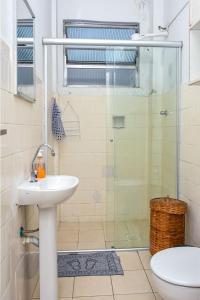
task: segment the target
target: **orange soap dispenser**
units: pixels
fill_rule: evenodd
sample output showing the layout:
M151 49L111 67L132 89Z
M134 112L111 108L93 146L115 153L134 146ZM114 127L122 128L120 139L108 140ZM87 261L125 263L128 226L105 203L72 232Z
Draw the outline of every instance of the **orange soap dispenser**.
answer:
M46 175L45 163L43 154L43 150L40 150L37 156L36 172L38 180L39 179L44 178Z

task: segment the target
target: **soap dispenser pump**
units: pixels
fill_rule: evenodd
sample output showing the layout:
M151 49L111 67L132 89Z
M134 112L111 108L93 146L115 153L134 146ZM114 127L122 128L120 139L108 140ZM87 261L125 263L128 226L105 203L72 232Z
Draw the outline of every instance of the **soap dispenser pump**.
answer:
M37 156L36 171L36 175L38 179L43 178L46 176L46 171L44 158L43 154L43 150L40 150Z

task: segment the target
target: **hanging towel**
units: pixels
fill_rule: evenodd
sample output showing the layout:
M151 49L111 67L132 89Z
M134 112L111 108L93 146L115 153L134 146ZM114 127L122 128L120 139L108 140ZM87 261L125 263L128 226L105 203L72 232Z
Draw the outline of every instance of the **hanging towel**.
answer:
M66 136L65 132L61 118L61 112L56 102L56 100L53 96L52 101L52 133L56 138L59 142L60 141Z

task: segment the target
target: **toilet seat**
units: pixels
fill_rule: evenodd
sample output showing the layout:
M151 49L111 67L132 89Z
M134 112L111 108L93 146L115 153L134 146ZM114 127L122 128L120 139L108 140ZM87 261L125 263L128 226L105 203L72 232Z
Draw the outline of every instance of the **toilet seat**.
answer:
M154 255L151 260L151 268L154 274L165 281L177 285L188 287L200 287L200 248L194 247L177 247L175 248L170 248L159 252Z

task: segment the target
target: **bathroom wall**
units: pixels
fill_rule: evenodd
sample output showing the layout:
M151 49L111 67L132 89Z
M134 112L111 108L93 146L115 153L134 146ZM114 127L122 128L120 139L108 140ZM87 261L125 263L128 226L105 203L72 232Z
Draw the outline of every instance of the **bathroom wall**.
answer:
M175 3L173 3L175 2L171 0L169 1L164 1L164 24L166 25L170 24L169 29L169 35L168 39L170 40L183 41L182 56L182 83L188 83L189 79L189 1L185 0L180 0Z
M177 182L176 169L177 164L176 155L176 122L177 118L176 114L177 94L176 86L177 80L177 54L176 49L164 48L153 48L152 79L151 109L150 116L151 124L150 122L151 147L149 163L150 163L149 170L150 170L149 177L150 181L149 192L149 198L159 197L168 195L172 197L176 197L177 190L176 186ZM166 27L164 4L166 6L166 0L153 0L153 28L152 32L156 34L160 33L158 26ZM164 111L167 110L167 117L160 115L160 111ZM165 36L164 37L154 38L154 40L166 40Z
M141 22L141 33L147 32L151 30L152 22L152 8L153 0L124 0L123 7L120 0L115 1L113 0L108 1L104 0L100 1L96 0L88 0L84 1L84 3L80 0L57 0L57 8L58 30L58 36L63 37L63 27L62 19L75 19L105 21L128 22Z
M199 141L200 129L200 104L199 100L200 90L200 86L188 86L186 85L182 87L181 123L182 125L181 129L180 152L180 197L188 203L187 230L187 237L188 243L196 246L200 246L200 235L199 231L200 221L200 185L199 181L200 175L200 164L199 157L200 145Z
M150 165L149 170L150 170L149 177L150 183L149 198L159 197L168 195L172 197L176 197L177 189L176 187L177 183L177 174L176 170L177 166L176 151L177 153L176 140L177 103L177 53L176 49L160 47L161 48L153 48L152 78L152 92L150 100L151 111L150 112L150 124L151 144L150 157L149 161ZM156 26L161 25L163 26L162 20L156 20ZM167 116L159 114L162 111L166 111ZM162 9L160 14L162 15Z
M8 0L6 1L1 1L0 16L1 21L0 34L0 63L1 67L0 80L0 93L1 99L0 114L0 126L7 129L7 135L0 136L1 152L1 158L0 162L1 170L1 258L1 294L0 298L3 300L27 300L31 299L33 288L38 276L38 256L25 249L19 236L19 227L22 225L28 228L33 228L38 226L37 217L38 211L37 207L31 207L27 209L15 205L17 194L17 187L22 181L30 176L30 166L33 155L37 147L42 141L42 125L43 97L42 80L43 76L42 71L42 50L41 39L42 35L49 35L48 28L48 20L45 20L46 27L43 26L45 17L49 6L49 1L42 1L39 6L39 1L29 1L36 16L36 73L37 77L36 94L36 103L31 103L26 101L15 96L16 90L16 43L16 0ZM39 249L31 249L36 251Z
M59 99L62 110L66 110L63 114L64 125L67 126L67 121L73 120L73 113L67 105L68 100L79 117L80 125L80 136L76 137L67 136L65 141L61 142L59 147L60 159L59 165L61 174L72 174L80 176L80 185L75 195L67 202L61 205L60 210L60 221L101 221L105 219L107 207L106 202L110 198L107 194L108 177L112 180L114 170L112 152L110 142L108 142L112 116L108 116L109 104L117 108L115 100L120 102L123 98L124 110L127 120L130 108L136 106L135 111L140 110L140 104L145 106L148 102L146 97L141 97L136 104L133 104L134 94L127 91L126 89L114 93L111 88L109 92L104 88L63 88L62 85L63 80L62 75L62 49L58 51L58 72L57 76L58 80ZM121 1L92 1L88 0L83 3L79 0L73 1L69 1L57 0L57 32L59 37L63 37L63 19L81 19L103 21L139 22L141 26L140 29L142 33L151 32L152 22L152 1L125 0L122 8ZM121 206L119 213L123 219L123 214L127 214ZM131 138L134 139L138 133L134 131ZM127 165L132 162L129 157L127 160ZM140 118L141 127L145 127ZM123 147L128 147L127 141ZM118 114L121 107L119 104Z
M140 33L152 32L152 10L153 0L125 0L122 7L120 0L116 1L112 0L108 1L104 0L102 1L94 0L96 1L89 0L85 1L77 0L73 1L71 0L57 0L57 36L63 38L63 20L69 19L92 20L100 21L121 22L136 22L140 23ZM65 93L65 89L63 89L63 60L62 58L63 54L62 47L57 47L58 57L57 66L58 64L57 72L58 88L58 92L61 94Z
M147 149L148 145L145 141L148 134L148 97L136 96L125 89L112 91L106 97L104 88L99 90L99 94L97 97L95 89L93 96L91 89L88 91L82 89L75 94L59 97L61 109L64 111L63 116L64 126L70 126L70 120L76 117L67 103L68 100L79 117L80 125L80 136L67 136L65 141L60 143L60 170L61 174L70 174L79 176L80 180L80 185L76 193L70 200L60 206L60 221L72 221L76 222L93 221L112 221L114 209L112 199L114 191L113 180L113 176L117 177L118 186L115 185L119 198L117 205L116 217L121 221L133 218L133 195L130 189L135 189L135 197L139 205L137 211L141 211L139 218L145 217L143 209L139 204L138 197L144 200L144 193L147 193L144 183L147 175L147 170L142 168L144 158L147 154ZM119 129L113 129L112 118L115 115L125 115L125 128ZM126 197L120 201L121 197L128 185L129 189L126 193ZM110 214L106 216L106 210L110 204ZM132 211L132 215L130 217L130 211Z
M103 93L102 97L100 91L98 97L95 88L94 92L81 89L73 92L67 96L60 96L59 99L60 105L63 112L64 129L70 128L72 121L75 121L74 125L78 129L79 125L81 130L77 130L78 136L70 136L70 132L64 141L60 143L59 149L60 159L60 174L66 174L77 175L80 179L80 185L73 197L61 205L60 214L60 220L62 221L71 222L99 220L105 215L105 209L103 205L105 202L105 179L103 176L103 168L106 164L106 97ZM72 108L67 103L68 100Z
M163 62L163 88L161 100L160 105L159 117L161 123L160 131L161 129L161 141L160 145L161 149L161 195L175 197L177 196L178 189L177 188L178 183L177 170L179 162L178 163L177 154L178 150L177 143L177 125L178 117L177 113L178 93L178 60L177 62L178 57L176 49L163 48L162 52ZM166 111L166 116L160 114L161 111Z
M164 8L166 25L173 20L173 21L169 29L169 40L183 40L182 59L182 77L180 109L180 184L180 198L184 200L188 203L187 226L187 242L193 245L200 246L200 235L199 231L200 221L200 191L199 186L200 168L199 155L200 145L199 141L200 131L200 101L199 103L200 86L190 86L189 84L189 34L190 36L189 27L189 1L181 0L174 2L173 0L166 2Z

